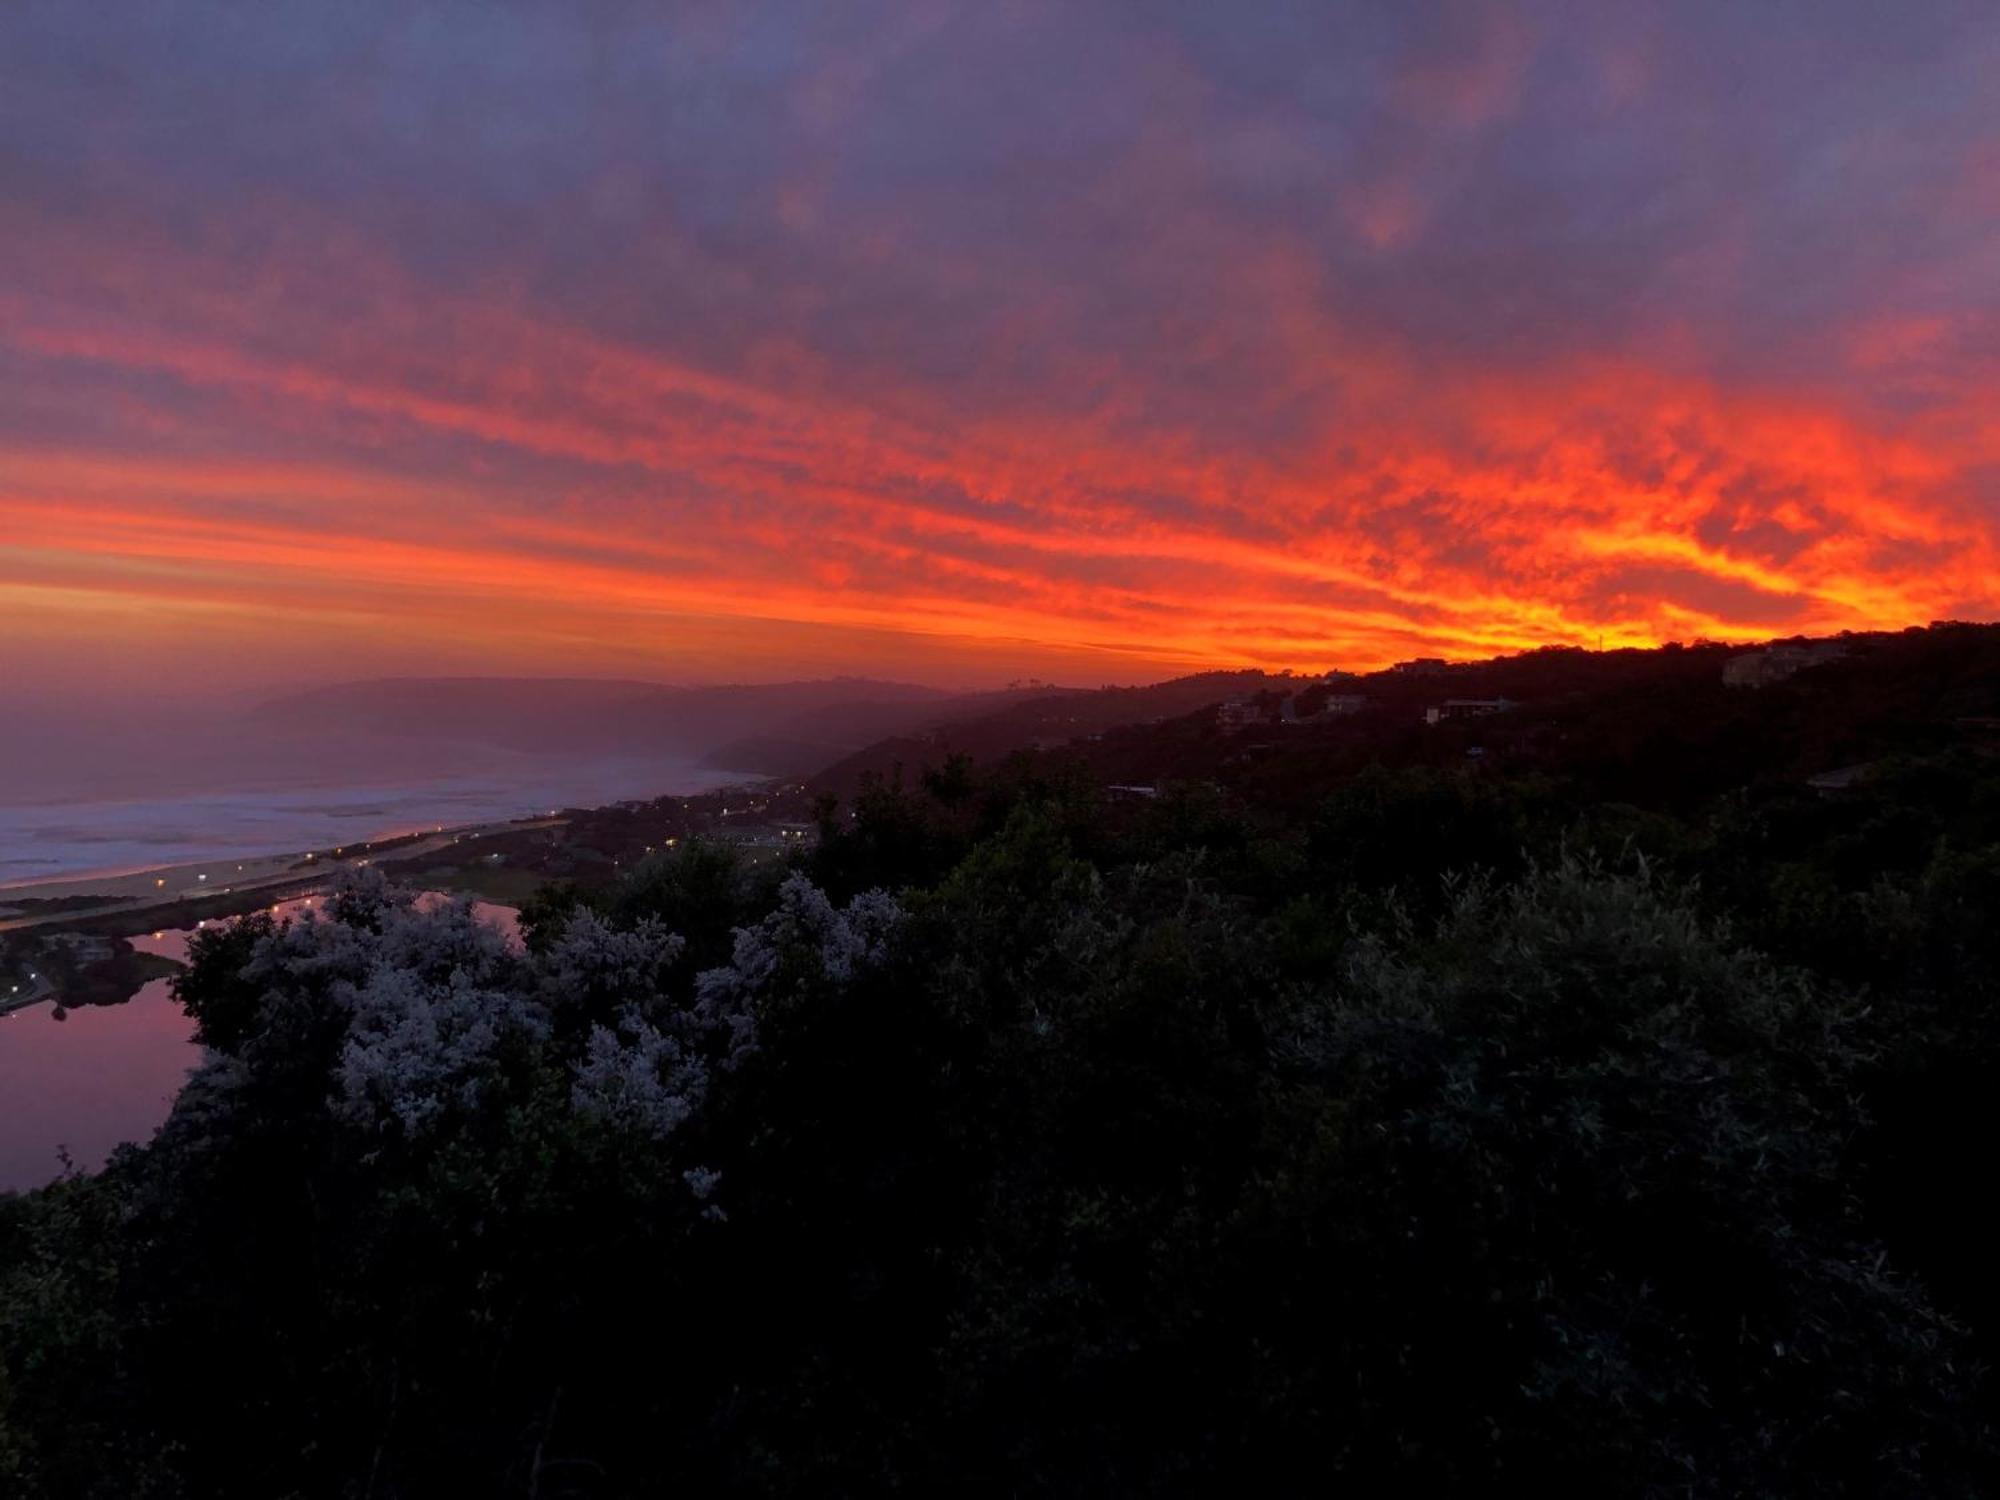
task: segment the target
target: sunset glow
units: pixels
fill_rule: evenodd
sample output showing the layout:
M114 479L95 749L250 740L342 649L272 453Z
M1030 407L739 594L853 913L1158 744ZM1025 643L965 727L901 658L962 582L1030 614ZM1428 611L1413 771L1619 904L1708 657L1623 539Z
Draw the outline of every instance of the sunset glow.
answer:
M565 671L704 680L858 670L952 682L1042 674L1124 682L1204 665L1373 667L1402 657L1812 633L2000 615L2000 54L1974 6L1741 7L1619 8L1464 5L1419 26L1379 10L919 5L511 12L390 7L141 12L112 28L83 6L12 6L0 31L0 666L25 683L89 668L141 675L196 656L248 681L400 670Z

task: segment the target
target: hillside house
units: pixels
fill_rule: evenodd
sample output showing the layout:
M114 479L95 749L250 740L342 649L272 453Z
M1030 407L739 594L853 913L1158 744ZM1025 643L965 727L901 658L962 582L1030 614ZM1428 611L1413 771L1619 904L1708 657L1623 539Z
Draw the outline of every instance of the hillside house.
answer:
M1332 694L1322 700L1317 708L1307 711L1298 711L1297 706L1305 695L1295 695L1285 701L1283 716L1287 722L1316 723L1360 713L1369 706L1370 699L1362 694Z
M1428 708L1425 713L1425 722L1430 725L1495 715L1511 710L1515 705L1511 700L1501 697L1486 699L1448 699L1441 705Z
M1217 722L1226 730L1232 731L1263 723L1265 719L1264 707L1254 695L1229 699L1217 707Z
M1808 778L1807 787L1824 797L1836 796L1852 790L1866 781L1876 769L1877 763L1869 762L1837 768Z
M1845 646L1837 642L1784 643L1731 657L1724 663L1722 679L1727 686L1758 688L1786 680L1800 671L1843 658L1847 653Z

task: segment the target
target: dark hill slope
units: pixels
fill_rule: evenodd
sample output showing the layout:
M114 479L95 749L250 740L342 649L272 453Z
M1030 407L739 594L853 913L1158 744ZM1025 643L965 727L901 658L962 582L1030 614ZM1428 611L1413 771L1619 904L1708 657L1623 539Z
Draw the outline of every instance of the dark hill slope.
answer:
M1108 687L1086 692L1036 693L993 713L961 712L949 719L929 715L923 727L881 741L829 765L810 780L815 789L848 796L870 775L891 775L899 766L912 771L941 763L952 754L966 754L981 762L996 760L1021 750L1051 748L1127 726L1149 724L1207 709L1231 698L1250 693L1299 690L1312 680L1252 671L1204 673L1141 687Z
M1953 626L1844 637L1847 655L1762 688L1732 687L1723 682L1723 665L1741 651L1713 646L1607 653L1552 651L1453 668L1441 678L1376 674L1349 689L1371 700L1362 713L1318 722L1282 723L1274 700L1271 721L1231 732L1207 715L1119 731L1064 751L1107 781L1210 780L1237 788L1257 804L1305 808L1367 766L1475 768L1484 774L1541 775L1585 798L1683 810L1720 793L1841 773L1865 775L1878 762L1994 745L2000 706L2000 626ZM1451 699L1512 699L1506 712L1430 725L1424 712Z
M790 717L770 732L727 742L705 756L705 765L786 778L804 778L885 738L911 734L995 715L1024 702L1088 696L1085 691L1040 686L931 699L853 701L827 704Z
M815 781L821 789L848 795L867 772L916 774L958 752L989 763L1029 749L1082 767L1107 784L1206 780L1238 789L1258 805L1306 807L1365 767L1476 767L1489 773L1540 774L1576 788L1578 794L1651 806L1684 806L1737 788L1845 773L1891 757L1921 757L1994 743L2000 712L2000 626L1950 624L1900 632L1847 635L1834 642L1846 653L1763 687L1726 685L1723 666L1751 648L1708 645L1608 652L1550 649L1417 675L1393 670L1355 678L1333 688L1258 674L1215 674L1145 689L1037 704L927 735L893 738L830 768ZM1509 699L1505 711L1432 725L1425 712L1455 699ZM1221 724L1212 706L1228 697L1257 695L1263 721L1234 727ZM1311 717L1334 691L1367 699L1361 711L1324 720Z

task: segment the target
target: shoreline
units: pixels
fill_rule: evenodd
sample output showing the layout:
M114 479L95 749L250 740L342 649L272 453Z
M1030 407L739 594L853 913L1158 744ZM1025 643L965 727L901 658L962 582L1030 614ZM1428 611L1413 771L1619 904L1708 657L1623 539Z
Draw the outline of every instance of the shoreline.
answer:
M269 873L274 862L336 857L336 851L373 850L386 852L391 846L427 838L514 825L512 820L444 825L429 823L371 835L368 839L291 852L220 853L203 858L144 864L120 864L92 870L0 880L0 909L18 901L62 899L79 895L147 894L161 878L171 885L178 876L190 879L205 873L215 880L240 871L248 879L258 873ZM533 817L523 817L522 825L534 821Z
M111 795L38 798L11 784L0 798L0 908L19 900L103 890L132 877L168 875L191 865L196 871L263 862L279 851L329 850L537 817L562 809L590 809L665 796L693 797L763 780L761 774L647 760L642 771L629 757L587 757L574 764L527 759L521 766L412 768L391 780L307 779L275 772L272 784L245 787L207 783L154 796L124 792Z
M0 1018L55 1000L57 995L54 985L46 974L40 974L35 977L26 993L10 993L0 996Z
M382 837L356 844L240 858L231 856L93 876L71 876L0 888L0 934L135 915L193 901L202 902L326 879L335 869L364 866L377 858L413 858L442 850L469 838L561 826L561 817L438 826L429 831ZM29 903L63 902L63 909L36 911ZM73 903L84 897L100 897L102 905L79 907Z

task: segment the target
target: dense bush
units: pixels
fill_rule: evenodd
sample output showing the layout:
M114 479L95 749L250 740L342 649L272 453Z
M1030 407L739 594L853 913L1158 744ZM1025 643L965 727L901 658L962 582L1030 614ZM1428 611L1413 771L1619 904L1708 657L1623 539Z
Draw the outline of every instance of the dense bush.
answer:
M604 892L552 891L531 905L525 954L455 907L423 913L378 880L355 882L318 919L243 923L200 938L179 992L210 1050L157 1139L89 1177L0 1203L0 1481L22 1495L174 1496L924 1492L1497 1491L1654 1495L1989 1493L1994 1478L1982 1360L1985 1231L1925 1196L1967 1190L1943 1164L1949 1131L1987 1131L1975 1070L1991 1061L1996 838L1988 771L1886 777L1873 805L1767 800L1677 821L1566 800L1550 785L1429 772L1364 776L1296 827L1190 787L1140 809L1103 803L1075 778L950 773L869 791L791 871L745 870L711 847L677 849ZM1912 844L1903 804L1936 810Z

